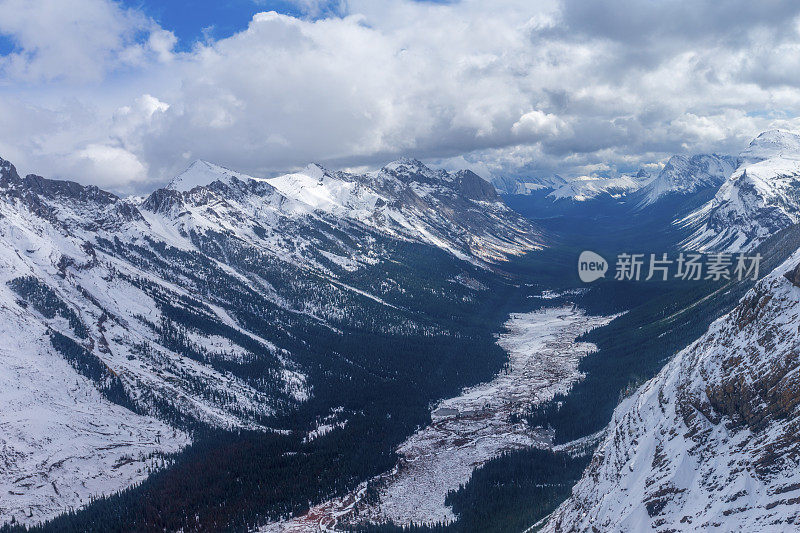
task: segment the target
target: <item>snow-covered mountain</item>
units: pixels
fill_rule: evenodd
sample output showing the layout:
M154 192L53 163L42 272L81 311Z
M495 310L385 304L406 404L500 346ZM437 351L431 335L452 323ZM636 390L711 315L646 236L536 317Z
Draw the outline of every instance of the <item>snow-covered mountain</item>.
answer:
M558 175L535 178L528 178L524 180L501 180L502 189L508 194L529 195L542 195L552 202L582 202L602 198L620 199L631 193L640 189L649 182L650 177L643 173L632 176L624 175L612 178L593 176L582 176L566 179Z
M639 204L643 207L650 205L669 195L688 195L703 189L711 188L715 189L719 188L735 169L738 163L736 159L730 156L711 154L701 154L692 156L675 155L670 158L654 179L641 188L640 193L642 197Z
M752 249L777 231L800 221L800 134L781 130L770 130L759 135L740 156L741 163L729 179L725 181L713 199L679 222L695 229L691 239L685 244L689 247L704 250L735 251Z
M220 181L224 183L229 183L233 179L245 180L254 179L249 176L236 172L215 164L200 160L196 160L189 165L186 169L172 179L165 188L181 192L186 192L196 187L208 185L216 181Z
M544 530L556 532L575 531L790 531L798 528L798 503L800 499L800 440L797 429L800 424L800 335L797 324L800 317L800 277L795 269L800 257L800 250L748 292L733 311L713 323L706 334L678 354L660 373L617 407L605 438L571 496L550 518ZM794 283L783 277L788 271Z
M629 198L641 208L649 206L666 197L689 195L705 189L717 189L731 175L738 163L737 159L730 156L714 154L701 154L693 156L673 155L655 176L642 169L634 175L623 175L612 178L593 176L583 176L566 179L558 175L520 180L498 180L505 193L523 195L545 194L548 199L555 202L567 200L573 202L583 202L604 198L624 200Z
M414 305L434 296L439 302L466 302L477 289L452 280L446 272L416 272L404 244L444 250L451 257L450 270L473 272L542 246L541 232L502 204L492 186L471 172L448 173L431 170L414 160L401 160L369 175L351 175L311 166L302 172L267 180L253 178L209 163L196 162L164 188L143 199L122 199L101 189L32 175L20 177L11 163L0 159L0 332L6 341L0 348L0 398L11 408L0 411L0 520L35 522L88 502L91 496L115 491L140 481L164 462L164 456L186 446L197 427L273 431L275 417L287 414L315 395L313 376L333 376L333 369L325 343L344 327L388 334L422 332L448 335Z
M313 163L301 171L268 179L253 178L203 161L193 163L167 186L168 191L185 192L197 186L217 184L235 188L243 185L263 191L272 189L271 204L280 205L283 211L298 216L313 214L348 219L376 230L390 237L411 240L436 246L462 259L476 259L489 262L503 261L541 247L543 243L542 238L531 224L504 205L492 185L468 170L451 173L431 169L415 159L400 159L376 171L361 175L343 172L331 172Z
M243 330L224 310L197 298L197 290L165 265L155 268L156 256L148 263L143 245L163 246L165 239L154 232L138 207L94 187L30 176L21 178L9 162L0 161L0 326L4 342L0 349L0 394L6 407L0 413L0 488L0 520L37 521L88 502L91 496L111 492L141 480L169 453L177 451L190 442L186 430L199 424L215 427L263 427L263 418L279 408L302 400L307 394L302 376L282 361L275 345ZM266 378L262 384L249 381L235 368L249 357L263 358ZM208 320L207 328L188 329L175 314L193 309Z
M589 176L582 176L570 180L550 192L546 197L556 200L570 200L576 202L583 202L604 197L619 199L643 187L647 181L633 176L622 175L614 178L609 178Z
M567 180L559 175L555 174L551 176L530 177L522 179L500 178L495 180L495 184L506 194L516 194L525 195L534 193L536 191L544 191L553 190L567 184Z

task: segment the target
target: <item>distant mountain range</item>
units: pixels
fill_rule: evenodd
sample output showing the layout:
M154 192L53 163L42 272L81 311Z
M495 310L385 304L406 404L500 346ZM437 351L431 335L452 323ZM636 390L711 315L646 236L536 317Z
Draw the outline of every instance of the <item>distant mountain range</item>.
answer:
M622 176L615 178L584 176L567 179L557 175L521 180L495 180L495 184L506 194L533 195L542 196L555 203L562 201L577 202L584 202L604 198L612 198L619 199L641 188L650 181L651 177L643 172L635 176Z
M144 203L145 207L158 210L161 199L169 196L184 205L184 194L198 187L216 185L237 188L242 184L259 193L258 203L265 202L264 193L270 194L269 203L284 214L298 216L315 214L351 220L391 237L426 243L438 247L466 260L499 261L542 247L542 239L532 225L503 204L493 186L469 170L449 174L442 170L432 170L417 160L402 159L387 165L378 171L360 175L343 172L331 172L315 164L308 165L303 171L267 179L260 179L234 172L208 162L196 161L168 184L164 192L158 192Z
M779 230L800 222L800 134L783 130L768 130L759 135L737 157L714 154L703 154L691 156L672 156L657 174L650 176L643 171L634 176L622 176L617 178L585 177L566 179L559 176L521 181L501 180L496 182L506 194L528 196L537 201L538 209L546 216L550 210L563 212L565 203L569 204L571 212L590 213L594 210L602 212L619 208L624 209L645 210L670 200L670 208L676 211L675 224L691 234L682 245L688 249L732 252L750 250Z
M737 166L738 162L735 157L713 154L702 154L692 156L676 155L671 157L659 172L652 175L642 169L637 174L614 177L585 176L566 179L558 175L520 180L500 179L494 182L505 194L534 195L543 195L554 202L565 201L591 203L592 200L615 199L621 202L631 201L643 207L653 204L664 198L672 196L686 196L708 188L718 188Z

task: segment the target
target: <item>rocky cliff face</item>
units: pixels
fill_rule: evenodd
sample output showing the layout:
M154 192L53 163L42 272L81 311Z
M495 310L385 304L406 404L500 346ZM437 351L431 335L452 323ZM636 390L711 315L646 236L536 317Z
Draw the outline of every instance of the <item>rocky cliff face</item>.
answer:
M473 200L491 202L496 202L500 200L495 189L492 185L470 170L460 170L455 175L459 191L463 197Z
M800 262L800 251L751 289L732 312L713 323L706 334L681 352L653 379L617 407L605 438L570 499L563 503L546 524L545 531L786 531L800 527L800 374L800 289L783 276Z

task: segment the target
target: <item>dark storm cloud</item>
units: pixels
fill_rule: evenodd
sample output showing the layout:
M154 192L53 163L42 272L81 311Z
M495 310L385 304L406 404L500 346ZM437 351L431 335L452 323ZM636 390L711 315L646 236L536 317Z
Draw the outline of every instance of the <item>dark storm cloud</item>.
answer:
M590 38L603 38L633 46L650 46L672 41L682 42L686 48L701 43L710 43L714 45L742 46L747 43L746 33L755 27L764 26L779 32L787 31L800 12L800 3L786 0L767 0L763 1L741 0L716 1L710 0L663 0L659 1L641 0L563 0L563 32Z

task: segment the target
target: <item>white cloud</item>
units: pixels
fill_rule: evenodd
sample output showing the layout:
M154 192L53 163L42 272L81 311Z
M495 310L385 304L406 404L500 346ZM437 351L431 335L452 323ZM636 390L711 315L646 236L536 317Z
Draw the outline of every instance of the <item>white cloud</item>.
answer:
M107 187L114 186L118 187L122 184L128 184L134 181L146 179L146 168L135 155L123 148L99 144L90 144L75 155L74 166L86 173L101 177L101 180L93 180L98 185Z
M177 42L177 38L172 32L162 29L154 29L150 34L147 43L149 47L156 55L159 61L167 63L173 59L173 50Z
M566 127L566 123L555 115L547 113L537 110L533 110L521 116L518 121L513 124L512 128L512 132L517 135L525 135L525 134L542 137L550 135L558 135L562 129Z
M80 179L125 187L139 187L145 177L161 183L184 164L184 153L250 172L265 174L317 161L334 166L355 167L380 163L400 155L411 155L448 165L463 164L492 175L610 171L658 162L674 152L738 152L750 137L773 124L794 123L800 114L800 93L793 54L800 46L797 5L779 1L756 8L740 2L748 17L732 17L728 8L710 0L670 1L670 7L627 0L603 0L591 5L577 1L471 0L445 4L399 0L328 3L298 0L308 19L263 12L255 16L247 29L226 39L198 44L189 52L175 53L175 35L138 13L106 0L79 0L79 7L64 8L55 0L0 0L0 33L12 35L21 49L0 59L6 93L18 104L0 106L0 121L14 126L0 132L0 149L43 172L76 162L60 172L87 172ZM621 9L640 24L622 24ZM703 19L700 23L684 23L691 12ZM75 84L94 79L82 93Z
M153 22L136 10L126 9L115 2L104 0L0 0L0 34L10 37L18 49L0 59L0 80L32 82L63 79L74 82L97 82L109 71L123 67L142 64L151 50L163 59L168 56L175 42L174 34L157 28Z

